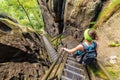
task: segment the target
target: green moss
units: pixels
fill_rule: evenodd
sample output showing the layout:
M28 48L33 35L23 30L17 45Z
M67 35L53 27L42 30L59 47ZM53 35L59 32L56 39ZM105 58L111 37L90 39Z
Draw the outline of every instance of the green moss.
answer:
M53 46L56 46L58 42L59 43L60 42L60 39L55 37L50 37L49 34L46 33L45 35L48 40L52 43ZM54 42L53 39L55 39ZM55 38L56 38L56 39Z
M76 7L80 8L81 4L84 0L77 0L75 6L76 4Z
M110 4L100 13L99 18L103 18L104 14L105 16L107 12L108 13L113 9L114 9L115 6L119 4L120 4L120 0L112 0L112 2L110 2Z
M93 25L97 23L95 22L90 22L89 24Z
M112 15L113 14L118 10L119 10L120 6L120 0L112 0L106 8L102 10L103 11L99 14L97 22L93 27L95 28L99 26L101 26L101 24L109 19Z
M55 39L52 43L53 47L54 46L60 45L58 44L61 43L60 37L62 40L64 37L62 34L59 38Z
M120 74L120 70L110 67L106 67L107 70L114 80L116 80L119 74Z
M92 70L95 76L104 80L107 80L107 78L105 74L103 72L99 67L91 66L90 67Z
M120 44L115 42L112 42L108 44L108 46L113 47L119 47L120 45Z
M49 35L47 34L45 34L46 38L50 39L49 38Z
M105 80L107 80L107 78L104 73L100 70L95 71L94 73L96 76Z
M56 46L58 42L59 44L60 40L58 39L55 40L51 43L53 44L51 45Z

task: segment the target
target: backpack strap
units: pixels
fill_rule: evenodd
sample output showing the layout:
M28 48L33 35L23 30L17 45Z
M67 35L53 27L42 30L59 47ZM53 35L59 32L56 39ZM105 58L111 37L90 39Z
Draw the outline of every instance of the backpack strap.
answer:
M97 43L93 41L92 44L92 46L95 50L97 46Z
M86 43L85 42L83 43L82 44L84 48L84 51L95 50L96 50L97 44L97 43L93 41L91 46L90 46Z
M90 46L85 43L82 43L82 44L84 48L84 50L81 56L81 57L80 63L82 63L82 62L84 58L84 56L88 54L87 51L89 52L92 51L96 51L97 44L94 42L93 41L91 46ZM96 55L97 57L97 52Z

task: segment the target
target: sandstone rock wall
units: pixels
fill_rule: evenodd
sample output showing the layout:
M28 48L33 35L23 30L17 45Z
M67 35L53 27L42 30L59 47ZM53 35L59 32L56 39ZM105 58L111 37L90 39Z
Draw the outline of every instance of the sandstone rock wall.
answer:
M42 0L38 0L38 2L41 8L44 20L45 26L46 31L47 31L50 36L54 36L54 35L62 33L60 32L65 32L66 34L70 34L79 40L79 41L82 40L83 36L82 37L83 30L84 30L91 25L89 24L91 21L95 21L98 15L100 10L101 10L102 4L101 0L94 0L96 1L92 0L48 0L46 1Z
M108 21L103 24L102 25L101 27L97 28L99 38L98 42L100 45L98 49L99 49L99 57L100 57L106 54L107 53L109 53L105 56L104 57L104 58L109 56L116 55L120 56L119 53L120 47L109 47L109 45L111 42L115 42L120 43L120 35L119 37L120 33L120 22L119 24L120 20L120 10L119 10L108 20L106 20ZM104 50L101 49L105 48L104 49ZM103 41L104 39L104 43Z
M58 34L58 25L59 24L55 23L55 21L53 17L55 16L54 12L52 12L51 7L49 9L48 5L45 0L38 0L38 3L40 6L43 17L43 19L45 26L45 31L51 36L56 36L54 35Z
M36 79L40 80L45 71L49 66L48 56L47 56L45 48L43 42L38 34L33 30L29 28L22 26L21 26L17 23L15 23L9 20L4 18L0 18L0 79L3 80L38 80Z
M90 22L95 21L98 15L100 10L101 10L102 4L101 0L73 0L75 1L71 0L67 0L66 3L65 10L64 19L65 17L64 22L64 26L65 28L69 28L69 32L67 33L71 34L80 41L83 40L79 38L82 38L83 32L85 29L91 26L90 23Z

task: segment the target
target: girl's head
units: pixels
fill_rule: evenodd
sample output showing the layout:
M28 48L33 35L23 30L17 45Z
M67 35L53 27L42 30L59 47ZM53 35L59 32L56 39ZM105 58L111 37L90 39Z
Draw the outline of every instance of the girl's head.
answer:
M86 29L84 32L84 39L88 41L96 40L97 38L97 34L95 30L93 29Z

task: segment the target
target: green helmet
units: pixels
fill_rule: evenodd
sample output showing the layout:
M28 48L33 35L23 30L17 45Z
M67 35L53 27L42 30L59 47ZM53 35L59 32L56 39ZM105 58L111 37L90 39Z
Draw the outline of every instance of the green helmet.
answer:
M89 35L88 31L92 29L86 29L84 32L84 36L85 40L92 41L93 40Z

